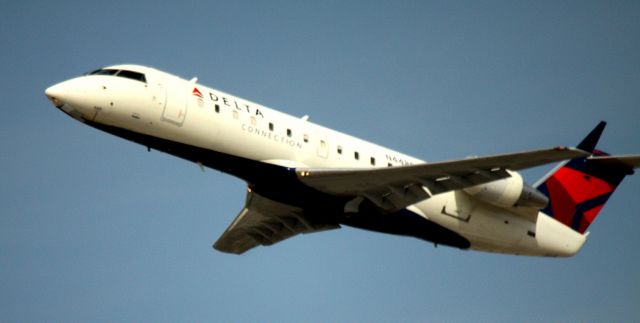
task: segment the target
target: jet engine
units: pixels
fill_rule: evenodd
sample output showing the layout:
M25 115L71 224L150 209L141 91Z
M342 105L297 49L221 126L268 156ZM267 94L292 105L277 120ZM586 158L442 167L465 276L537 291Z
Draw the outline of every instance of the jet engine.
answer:
M549 201L548 197L529 185L525 183L522 177L519 173L507 170L511 177L478 185L464 189L465 192L476 198L497 206L505 208L514 207L533 207L541 209L547 206Z

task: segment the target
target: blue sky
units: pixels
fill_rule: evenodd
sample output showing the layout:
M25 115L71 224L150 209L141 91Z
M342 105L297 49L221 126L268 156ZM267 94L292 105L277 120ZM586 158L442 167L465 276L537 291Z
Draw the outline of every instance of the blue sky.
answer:
M243 206L245 185L239 180L213 170L201 172L198 166L103 133L76 122L53 107L43 95L45 87L101 66L127 62L148 65L188 78L198 76L201 83L298 116L308 114L313 121L431 161L575 144L601 119L610 122L599 147L613 153L640 153L640 3L633 1L454 2L450 1L245 1L205 2L53 1L0 2L2 128L0 134L0 322L83 321L362 322L499 321L635 321L640 315L640 244L639 177L625 180L591 228L592 234L582 252L570 259L530 258L461 251L413 239L367 232L349 228L293 238L269 248L259 248L239 257L216 252L210 247ZM532 183L549 168L527 171L524 176Z

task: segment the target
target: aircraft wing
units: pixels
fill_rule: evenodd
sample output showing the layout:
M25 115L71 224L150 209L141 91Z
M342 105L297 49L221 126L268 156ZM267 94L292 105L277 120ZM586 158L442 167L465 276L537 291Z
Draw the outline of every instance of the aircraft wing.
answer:
M330 194L344 196L354 196L353 200L345 206L345 212L356 211L357 206L365 197L381 208L387 211L399 210L436 194L465 188L509 177L507 170L516 170L534 167L553 162L587 156L590 154L577 148L557 147L548 149L484 157L476 157L460 160L397 167L356 169L296 169L298 179L305 184L318 190Z
M301 233L310 233L340 228L339 224L326 224L315 221L300 208L269 199L249 190L244 207L232 223L215 243L213 247L217 250L228 253L241 254L259 245L268 246L276 243Z

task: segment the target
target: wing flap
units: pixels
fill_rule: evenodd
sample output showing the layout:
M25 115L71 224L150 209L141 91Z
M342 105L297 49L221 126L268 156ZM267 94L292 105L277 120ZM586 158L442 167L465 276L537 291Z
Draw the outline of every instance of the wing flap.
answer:
M516 170L538 166L553 162L580 157L588 156L590 154L575 148L558 147L549 149L483 157L476 157L460 160L397 167L357 169L296 169L298 179L305 184L326 193L344 196L362 196L368 199L381 208L388 211L395 211L424 199L432 195L473 186L509 177L507 169Z
M253 192L249 191L246 198L245 206L231 224L213 246L217 250L228 253L241 254L259 245L268 246L294 236L300 233L309 233L341 228L336 224L329 224L319 223L313 220L305 213L303 209L266 198Z

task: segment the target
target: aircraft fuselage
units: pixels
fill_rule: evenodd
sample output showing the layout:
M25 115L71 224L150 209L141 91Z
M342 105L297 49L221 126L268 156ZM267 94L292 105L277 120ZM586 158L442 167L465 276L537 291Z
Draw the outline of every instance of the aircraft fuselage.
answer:
M91 126L150 148L168 153L230 174L247 181L249 189L273 200L309 210L312 217L330 224L342 224L374 231L411 236L436 243L466 249L515 254L543 256L571 256L581 248L587 238L544 214L516 207L501 207L476 198L464 190L456 190L434 195L399 211L385 212L366 199L359 201L356 211L347 212L345 206L351 198L331 195L308 186L298 180L295 169L314 168L346 169L398 167L423 164L424 161L310 122L306 117L298 118L261 105L152 68L134 65L121 65L102 69L139 73L121 77L109 72L85 75L54 85L45 92L58 108L74 118Z

